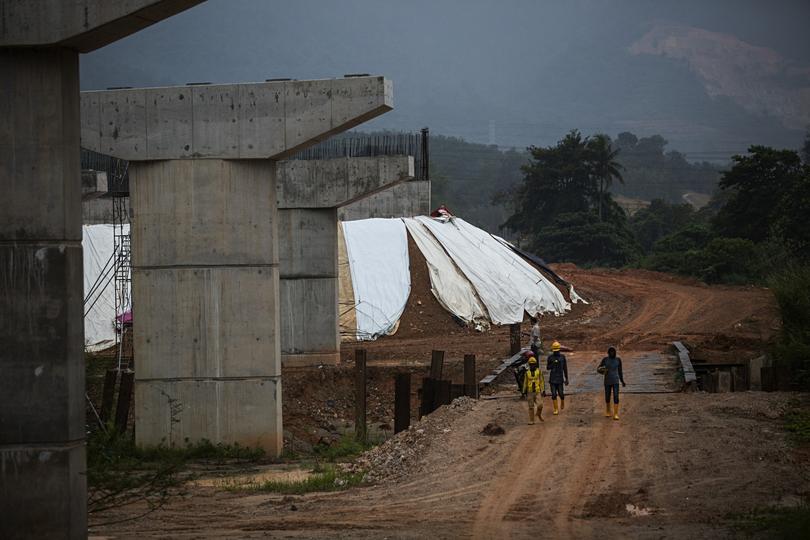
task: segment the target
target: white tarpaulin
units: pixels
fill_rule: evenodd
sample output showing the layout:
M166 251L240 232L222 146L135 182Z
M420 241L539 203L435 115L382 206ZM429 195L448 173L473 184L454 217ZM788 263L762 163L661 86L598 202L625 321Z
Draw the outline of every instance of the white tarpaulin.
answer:
M85 345L89 350L105 348L115 343L115 293L113 275L113 261L114 241L113 224L100 224L98 225L84 225L82 242L84 270L84 312ZM124 231L128 232L128 225L124 225Z
M471 284L461 272L436 239L420 222L412 218L403 218L408 231L426 260L431 282L431 291L441 305L447 310L466 322L478 327L488 326L488 316L486 310L479 300L476 293Z
M355 301L358 340L371 340L394 331L405 307L411 288L407 235L404 223L398 219L368 219L342 223Z
M531 315L550 312L560 314L570 309L570 305L557 287L552 284L536 269L488 233L469 224L460 218L454 218L449 221L441 221L423 216L413 218L429 230L469 281L488 312L490 320L496 324L509 324L521 322L525 312Z

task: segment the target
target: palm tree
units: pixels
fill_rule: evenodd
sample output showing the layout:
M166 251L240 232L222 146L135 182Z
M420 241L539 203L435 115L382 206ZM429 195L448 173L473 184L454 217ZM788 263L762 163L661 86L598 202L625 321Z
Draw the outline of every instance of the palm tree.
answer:
M598 134L588 139L588 147L593 175L598 183L598 197L599 219L602 220L602 206L605 191L609 189L614 178L623 184L623 178L620 172L624 167L615 159L620 151L618 148L614 149L609 136L604 134Z

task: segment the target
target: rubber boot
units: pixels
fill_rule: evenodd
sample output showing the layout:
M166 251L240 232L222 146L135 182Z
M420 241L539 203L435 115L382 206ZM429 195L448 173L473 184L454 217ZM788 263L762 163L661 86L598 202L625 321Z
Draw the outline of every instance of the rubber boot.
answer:
M545 422L542 416L543 405L540 402L537 406L536 413L538 418L541 422Z
M555 397L553 400L552 398L553 410L553 415L558 415L559 413L558 405L557 400Z
M560 411L563 411L565 407L565 402L563 398L560 398Z
M613 419L615 420L619 420L619 404L617 403L615 403L613 407Z
M535 423L534 420L534 408L532 407L531 406L528 410L528 415L529 419L528 423L529 425L533 425Z
M604 416L606 417L610 417L612 416L610 402L607 402L605 407L605 411Z

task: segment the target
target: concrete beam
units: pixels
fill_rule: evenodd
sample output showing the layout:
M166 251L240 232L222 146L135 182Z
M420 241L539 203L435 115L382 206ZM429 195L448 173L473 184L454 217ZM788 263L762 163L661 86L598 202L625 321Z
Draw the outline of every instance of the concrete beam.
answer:
M278 168L278 208L333 208L345 205L414 178L414 158L410 156L378 156L376 157L357 157L322 160L292 160L280 162Z
M86 53L109 44L198 4L205 0L35 0L0 0L0 47L27 47L58 46Z
M430 181L409 181L398 184L339 208L337 217L341 221L350 221L359 219L409 217L429 214L431 210L430 193Z
M86 148L132 161L179 159L283 159L306 147L367 121L393 109L392 83L381 76L328 80L294 81L98 91L82 92L82 145Z

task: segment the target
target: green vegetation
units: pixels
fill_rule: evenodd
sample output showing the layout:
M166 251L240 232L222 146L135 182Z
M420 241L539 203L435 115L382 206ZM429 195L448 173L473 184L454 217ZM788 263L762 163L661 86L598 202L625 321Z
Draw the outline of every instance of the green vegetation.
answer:
M148 448L137 448L130 433L119 434L110 426L106 431L98 430L87 438L87 479L89 491L88 512L98 512L141 501L147 502L148 513L162 506L172 494L181 492L183 483L189 479L186 469L189 462L204 460L217 463L254 461L264 457L264 450L237 445L215 444L205 441L180 447L161 446Z
M522 151L509 150L503 151L494 146L466 142L461 138L431 135L430 140L431 190L431 199L434 207L444 203L456 214L484 229L496 233L499 226L507 217L507 209L499 204L493 205L492 201L499 192L506 190L519 182L521 178L521 168L528 160L528 154Z
M339 440L334 444L328 445L318 445L313 448L313 454L319 459L330 462L334 462L342 459L354 457L359 455L376 445L370 442L363 443L359 441L351 434L343 434Z
M805 407L801 407L797 401L790 405L783 418L785 423L785 429L790 433L792 438L797 444L804 445L810 444L810 411Z
M337 465L328 465L326 466L316 466L312 475L300 480L286 481L273 480L246 486L247 489L286 494L301 494L315 492L323 492L344 490L362 484L363 472L352 473L343 471Z
M661 199L673 204L683 203L682 196L685 192L712 193L716 187L720 171L717 166L704 162L695 164L688 161L686 155L676 151L664 151L668 142L659 135L639 138L628 131L618 134L613 143L619 152L617 159L624 169L624 182L612 191L616 194L648 200Z
M776 298L782 319L782 327L780 336L776 344L774 354L782 362L790 366L797 374L797 378L802 385L810 388L810 265L790 265L772 277L769 284Z
M742 514L733 514L729 516L732 520L736 531L752 537L790 540L810 537L810 505L806 500L799 505L792 507L773 507L760 509Z

